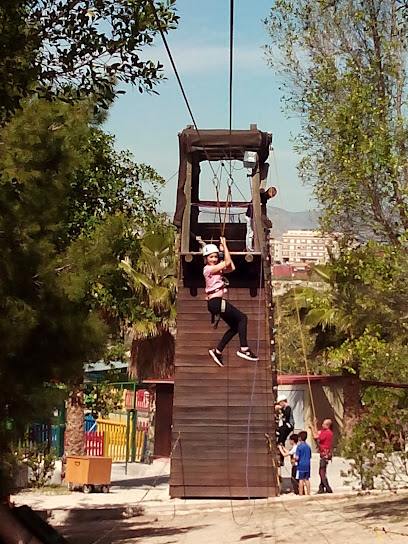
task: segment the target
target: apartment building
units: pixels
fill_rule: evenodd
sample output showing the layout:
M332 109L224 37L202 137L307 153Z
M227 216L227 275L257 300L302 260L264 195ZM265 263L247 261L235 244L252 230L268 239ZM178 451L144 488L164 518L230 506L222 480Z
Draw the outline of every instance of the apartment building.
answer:
M327 247L333 246L333 239L327 236L323 236L319 231L301 229L303 230L288 230L283 233L281 240L271 240L271 250L274 258L274 262L279 263L322 263L327 261L328 257L328 252Z

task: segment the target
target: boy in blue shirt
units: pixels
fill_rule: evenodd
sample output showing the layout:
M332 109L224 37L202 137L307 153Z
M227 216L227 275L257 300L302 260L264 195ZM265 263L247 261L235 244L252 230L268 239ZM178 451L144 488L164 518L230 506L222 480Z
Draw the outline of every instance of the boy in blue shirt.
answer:
M310 496L310 472L311 454L311 450L310 446L306 443L307 435L307 431L302 431L298 433L298 443L296 451L297 467L297 478L295 478L299 480L299 496L304 494L304 487L306 490L306 494Z

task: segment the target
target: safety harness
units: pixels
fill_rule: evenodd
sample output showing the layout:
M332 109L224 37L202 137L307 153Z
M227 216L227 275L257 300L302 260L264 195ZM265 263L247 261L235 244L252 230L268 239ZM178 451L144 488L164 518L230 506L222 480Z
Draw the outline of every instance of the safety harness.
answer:
M223 297L221 300L220 314L215 314L211 313L211 324L213 324L213 329L216 330L218 326L221 316L222 313L225 313L226 309L226 301ZM230 285L228 279L223 276L222 278L223 280L224 285L221 287L219 287L206 293L208 295L206 296L211 295L217 293L221 291L225 291L223 290Z

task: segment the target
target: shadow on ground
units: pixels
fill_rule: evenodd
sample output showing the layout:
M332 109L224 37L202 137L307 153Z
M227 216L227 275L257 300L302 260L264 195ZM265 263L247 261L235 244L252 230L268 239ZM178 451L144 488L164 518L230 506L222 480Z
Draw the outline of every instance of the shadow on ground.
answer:
M282 477L281 480L280 493L284 495L285 494L289 493L293 493L293 489L292 482L290 477Z
M157 518L141 514L132 515L132 511L122 507L102 507L104 508L80 509L73 509L69 511L68 516L60 526L56 526L57 530L67 539L70 544L93 544L97 542L101 544L119 544L129 540L133 542L146 541L151 538L165 537L167 543L179 541L178 537L191 531L196 531L208 526L200 525L180 527L161 527ZM174 541L170 537L175 537Z
M374 496L372 501L369 500L361 501L356 504L345 505L343 511L346 516L352 515L353 519L368 523L378 522L380 520L385 523L391 523L397 520L401 521L407 519L408 513L408 495L404 495L403 497L391 498L381 501L375 500Z
M169 475L164 475L162 476L155 477L133 478L129 479L129 478L122 480L116 480L109 486L113 489L118 487L119 488L141 487L146 486L157 486L163 484L169 484Z

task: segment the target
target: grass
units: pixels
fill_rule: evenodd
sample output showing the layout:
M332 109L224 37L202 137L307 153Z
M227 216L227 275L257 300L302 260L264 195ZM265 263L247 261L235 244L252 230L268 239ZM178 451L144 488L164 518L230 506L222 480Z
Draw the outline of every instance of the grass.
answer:
M14 494L31 493L35 493L45 495L70 495L71 491L68 490L67 486L58 484L52 484L42 487L26 487L19 490Z

